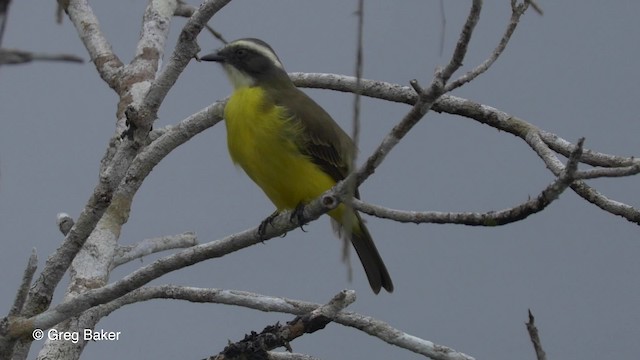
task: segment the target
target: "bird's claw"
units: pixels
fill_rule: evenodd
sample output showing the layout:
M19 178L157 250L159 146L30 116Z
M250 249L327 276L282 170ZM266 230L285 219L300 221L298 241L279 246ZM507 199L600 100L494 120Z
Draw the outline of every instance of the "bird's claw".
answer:
M279 211L276 211L270 215L264 220L261 222L258 228L258 236L261 240L265 240L266 238L265 236L267 225L269 225L273 226L273 220L279 215Z
M290 222L293 222L295 218L296 219L299 225L300 229L304 232L306 232L306 231L303 226L307 224L304 217L304 205L303 203L299 203L293 210L290 217Z

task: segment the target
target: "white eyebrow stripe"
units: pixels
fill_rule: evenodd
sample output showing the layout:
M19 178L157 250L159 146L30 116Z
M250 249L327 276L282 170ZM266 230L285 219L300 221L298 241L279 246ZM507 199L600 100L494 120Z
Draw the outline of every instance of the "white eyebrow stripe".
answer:
M232 47L237 46L242 46L253 50L261 54L271 60L274 65L281 69L284 69L282 64L272 50L268 48L257 43L245 40L240 40L231 44Z

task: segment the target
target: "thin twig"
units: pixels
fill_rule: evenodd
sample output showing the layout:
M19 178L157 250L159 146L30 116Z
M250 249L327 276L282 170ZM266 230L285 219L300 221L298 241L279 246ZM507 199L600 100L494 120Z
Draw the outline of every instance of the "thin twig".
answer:
M530 4L533 9L541 16L545 15L544 14L544 12L539 4L537 4L537 2L533 0L525 0L525 2Z
M482 63L473 69L449 84L445 87L447 92L449 92L471 81L489 69L504 51L519 23L521 16L525 13L527 6L512 6L512 13L510 21L498 45L487 59Z
M541 341L539 337L538 329L535 325L535 319L531 311L532 310L528 310L528 315L529 319L527 323L526 322L526 327L533 345L536 355L537 360L546 360L546 354L542 347Z
M195 6L188 4L181 0L178 0L178 6L174 14L176 16L187 17L187 18L191 17L197 8ZM224 44L228 44L228 42L221 33L217 31L207 24L205 24L205 29L209 31L213 36Z
M442 79L445 84L449 81L454 72L458 70L462 65L474 30L479 20L480 13L482 8L482 0L474 0L464 25L461 32L453 54L450 61L441 72ZM445 93L447 91L445 87Z
M8 20L9 8L11 1L12 0L0 0L0 49L2 45L2 44L7 21Z
M387 155L412 128L423 118L433 105L444 92L444 87L451 76L461 65L467 50L469 41L474 28L478 21L482 4L482 0L474 0L465 24L460 34L456 48L448 64L441 70L436 70L435 76L430 85L418 94L418 99L412 108L398 124L394 126L390 132L385 137L382 142L357 172L357 185L359 185L371 175L381 163ZM338 188L339 192L343 192L344 188ZM413 81L417 84L417 80Z
M84 59L75 55L65 54L55 54L39 53L13 49L2 48L0 51L0 65L7 65L24 64L36 61L55 61L64 62L83 63Z
M453 224L460 224L472 226L499 226L519 221L543 210L563 192L567 189L574 180L577 172L577 166L581 153L584 139L580 139L578 146L572 154L565 169L558 178L549 185L537 196L525 202L514 207L497 211L491 211L483 213L469 212L443 212L431 211L425 212L397 210L370 204L356 199L353 202L356 209L370 215L401 222L424 223Z

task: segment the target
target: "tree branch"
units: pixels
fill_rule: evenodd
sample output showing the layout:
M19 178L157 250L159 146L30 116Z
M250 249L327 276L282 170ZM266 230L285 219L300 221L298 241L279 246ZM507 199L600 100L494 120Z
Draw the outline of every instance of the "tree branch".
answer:
M212 16L230 2L230 0L208 0L199 7L193 14L183 28L179 36L178 42L166 65L151 85L142 102L137 110L140 112L138 117L130 118L134 126L149 130L156 117L161 104L167 94L191 59L195 57L200 49L195 39Z
M445 85L451 76L460 66L465 55L472 32L478 20L482 2L481 0L474 0L466 22L461 33L454 53L444 70L436 70L436 74L429 87L423 90L418 86L416 80L412 80L412 85L417 92L418 98L412 108L398 124L394 126L371 156L367 159L365 163L358 171L356 175L358 185L368 178L382 162L386 156L399 142L426 114L431 108L437 100L445 91ZM356 80L358 84L356 89L361 89L360 80ZM344 184L339 187L339 191L344 191Z
M157 260L135 271L118 281L92 290L88 290L66 299L56 306L27 319L23 318L16 318L9 322L7 331L9 338L16 338L26 335L36 328L47 329L64 320L78 315L94 306L106 303L122 296L169 272L213 258L221 257L225 255L281 235L286 232L300 226L297 217L292 218L290 212L286 211L275 217L272 226L265 230L264 237L258 236L258 227L227 236L223 239L195 246ZM321 199L317 199L304 209L304 221L314 220L339 204L334 198L326 196ZM327 207L327 203L332 207Z
M91 61L95 65L98 72L102 79L113 89L117 89L119 85L120 73L123 68L123 62L114 54L110 44L102 32L97 18L89 5L87 0L70 0L66 1L59 1L58 4L63 6L71 21L75 27L85 47L89 53Z
M489 69L502 53L511 39L511 37L518 25L521 17L525 12L528 6L527 2L518 6L512 1L512 14L508 25L498 45L484 62L454 81L446 85L446 92L449 92L471 81Z
M174 14L176 16L190 18L197 9L195 6L188 4L181 0L178 0L178 6ZM213 36L224 44L227 44L228 42L221 33L217 31L207 24L204 25L205 29L207 29Z
M526 327L533 345L536 355L537 360L546 360L546 354L542 347L542 345L539 336L537 327L535 325L535 319L530 309L528 312L529 321L526 323Z
M278 312L302 315L318 308L321 304L307 302L281 297L274 297L243 291L197 288L172 285L142 287L113 301L96 307L89 311L96 311L100 317L106 316L117 309L126 305L154 299L176 299L199 303L213 303L240 306L266 312ZM347 311L342 311L336 315L334 322L363 331L388 343L437 360L474 360L471 356L461 353L442 345L436 344L403 332L381 321L374 318Z
M288 351L292 351L289 343L299 337L307 333L311 333L325 328L335 317L338 312L342 310L355 301L355 292L351 290L344 290L339 293L328 303L313 310L306 314L297 317L283 326L278 323L274 325L268 326L259 334L252 331L250 335L245 335L244 339L238 342L230 344L219 354L208 358L210 360L219 360L245 358L268 358L268 351L281 347L285 347Z
M512 208L496 211L491 211L483 213L467 212L438 212L434 211L422 212L397 210L370 204L354 198L353 204L356 209L369 215L401 222L451 224L460 224L474 226L494 226L503 225L519 221L533 214L541 211L557 198L574 180L577 173L577 166L582 150L582 146L584 139L580 139L577 147L571 155L566 167L557 179L544 189L538 196Z
M477 103L467 99L449 95L442 95L433 105L433 110L468 118L502 131L508 132L522 139L528 144L539 154L553 155L553 153L543 148L542 146L568 157L575 145L556 135L539 129L526 121L489 106ZM640 224L640 211L629 205L608 198L581 181L575 181L571 186L572 190L589 202L612 214L621 216L632 222ZM370 97L413 105L418 101L418 97L410 87L378 81L362 79L362 94ZM328 89L346 92L355 92L355 78L347 76L332 74L304 73L290 73L291 78L297 86ZM636 157L623 157L599 153L585 148L581 161L591 165L610 167L635 166L640 163L640 159ZM557 158L549 163L545 162L548 166L553 165L552 171L556 177L560 174L561 167L555 168L554 164L562 165ZM632 174L635 170L629 170Z
M269 360L320 360L320 359L309 355L296 353L284 352L280 352L270 351L268 352Z
M28 292L30 286L34 275L37 268L37 263L38 259L37 254L35 248L34 248L28 260L28 262L23 274L22 282L21 283L16 294L13 305L8 315L9 317L18 316L22 310L26 301L27 296Z
M173 249L191 247L197 244L197 236L192 232L187 232L182 234L170 236L165 236L156 238L146 239L134 245L126 246L118 246L115 250L115 254L111 265L111 269L136 259L142 258L147 255Z
M58 61L65 62L84 63L83 59L77 56L68 54L52 54L32 52L14 49L0 48L0 65L10 64L12 65L29 63L35 61Z

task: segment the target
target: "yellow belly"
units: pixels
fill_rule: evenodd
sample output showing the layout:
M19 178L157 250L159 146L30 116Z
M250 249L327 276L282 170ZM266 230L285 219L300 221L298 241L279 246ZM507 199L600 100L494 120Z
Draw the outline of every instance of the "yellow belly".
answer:
M252 180L260 187L279 210L292 209L301 203L307 203L335 185L335 180L325 173L306 156L300 153L293 139L300 134L301 129L296 127L296 123L285 118L283 109L265 101L264 92L256 87L237 89L227 103L225 113L228 147L232 160L243 169Z

